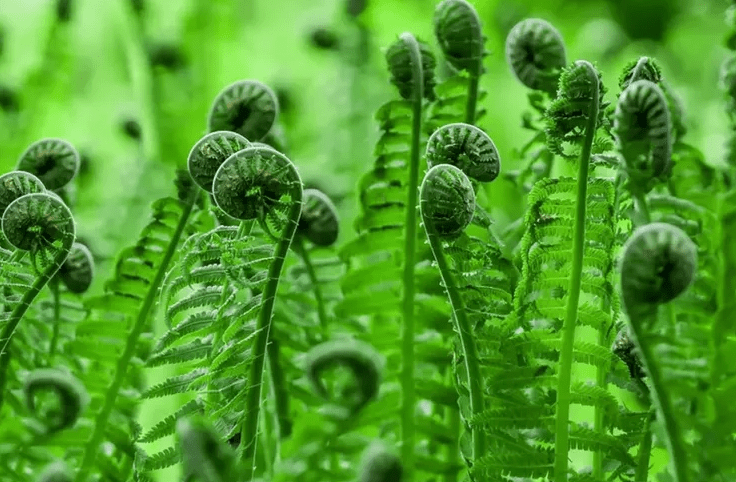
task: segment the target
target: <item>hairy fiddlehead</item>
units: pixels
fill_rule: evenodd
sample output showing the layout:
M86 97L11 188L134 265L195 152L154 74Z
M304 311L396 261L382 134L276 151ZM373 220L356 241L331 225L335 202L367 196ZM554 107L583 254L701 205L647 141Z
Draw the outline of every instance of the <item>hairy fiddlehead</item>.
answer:
M27 194L45 192L44 184L34 175L23 171L13 171L0 176L0 213L3 213L11 202L23 195Z
M469 124L475 124L479 79L483 71L484 41L481 24L478 14L473 6L465 0L444 0L437 5L434 15L434 28L436 37L447 61L456 69L467 71L470 76L470 83L464 121Z
M193 180L203 189L208 192L212 192L212 185L216 172L225 160L236 152L252 146L246 138L235 132L229 131L215 131L204 136L193 146L188 157L188 170Z
M445 286L452 308L454 324L462 347L470 401L469 416L472 417L484 411L484 398L478 351L467 315L467 311L446 259L443 246L443 240L450 240L459 236L472 221L475 208L475 194L471 183L467 176L457 167L447 164L440 164L431 168L426 174L420 189L420 210L426 234ZM482 430L475 428L470 429L472 441L472 456L473 462L485 454L485 435Z
M630 84L621 95L615 109L613 131L618 149L623 158L630 185L629 187L635 197L640 198L651 190L655 184L669 175L672 154L671 121L666 100L662 91L657 85L648 80L639 80Z
M513 73L521 83L532 89L542 91L554 96L558 86L558 81L562 70L567 64L565 44L558 30L546 20L535 18L530 18L521 21L512 28L507 37L505 45L506 59Z
M403 33L387 54L388 66L403 98L411 101L412 109L412 131L406 204L404 240L402 311L403 316L402 333L402 364L401 379L402 389L401 426L403 443L402 448L402 458L407 466L407 480L411 482L413 477L414 443L415 431L414 416L415 406L414 363L415 325L414 320L415 276L417 225L416 212L422 118L422 101L427 95L424 90L428 80L432 78L433 72L424 66L432 67L434 63L428 50L422 51L421 44L409 33Z
M25 378L23 390L28 408L33 412L37 411L36 396L45 391L53 392L56 399L54 407L39 415L43 419L47 435L70 427L74 425L89 401L87 392L81 382L71 375L60 370L54 369L36 369Z
M208 127L210 132L219 131L233 131L252 141L260 141L267 135L275 123L279 111L277 98L274 92L268 87L260 82L253 80L242 80L225 87L215 98L208 116Z
M203 419L191 417L180 420L177 424L176 428L181 448L185 480L195 480L199 482L227 482L238 480L242 475L239 471L234 451L220 440L217 434Z
M677 227L663 223L651 223L637 229L624 246L621 264L621 286L624 308L628 316L632 339L637 346L643 367L650 380L652 400L664 429L665 443L669 451L672 474L676 482L685 482L689 480L686 451L682 434L670 395L665 385L656 349L658 335L655 329L656 317L659 305L670 302L681 295L692 284L697 272L697 250L695 245L685 233Z
M355 414L378 396L383 366L380 356L370 344L356 340L334 340L323 343L312 348L307 355L305 364L307 377L316 391L324 398L328 400L329 396L321 377L323 372L335 366L342 366L350 370L358 393L346 402L351 414Z
M253 344L244 418L241 422L241 439L244 446L244 459L249 460L254 454L261 401L261 391L266 350L269 339L275 299L280 277L286 256L297 230L302 208L303 189L301 179L295 167L287 157L271 148L263 147L253 147L239 151L228 158L217 171L213 184L213 194L218 205L226 214L243 221L257 219L266 232L278 242L274 257L268 268L267 283L262 293L262 299L256 327L256 338Z
M32 285L25 290L22 297L8 314L2 315L5 322L0 337L0 407L6 390L7 371L11 356L10 344L16 328L35 298L57 272L71 250L76 234L75 222L70 211L57 196L45 193L30 193L19 197L9 204L2 215L2 231L8 242L18 250L30 252L32 262L38 273Z
M53 138L38 140L30 145L20 157L17 166L17 170L29 172L39 178L47 189L53 191L63 187L75 177L79 169L80 163L80 156L74 147L65 140Z
M455 123L446 125L436 130L430 137L427 143L426 159L429 168L439 164L451 164L460 169L470 178L480 182L490 182L497 178L500 171L500 157L495 145L490 137L480 129L472 125L461 123Z
M59 269L58 275L61 280L69 291L76 294L80 294L85 292L89 289L94 277L94 260L90 251L85 245L75 242L67 258Z

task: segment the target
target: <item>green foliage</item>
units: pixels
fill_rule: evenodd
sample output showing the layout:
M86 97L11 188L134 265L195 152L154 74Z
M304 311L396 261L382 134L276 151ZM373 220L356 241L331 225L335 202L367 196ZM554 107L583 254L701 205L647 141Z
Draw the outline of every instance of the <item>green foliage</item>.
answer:
M723 153L716 148L709 55L694 50L711 9L689 0L671 2L657 21L627 2L603 8L605 1L528 3L452 0L396 3L340 0L339 16L323 5L280 12L278 3L191 0L174 9L154 1L62 2L46 5L34 35L18 36L33 7L11 4L0 12L0 141L5 169L0 185L0 480L54 482L461 482L728 482L736 478L734 389L736 185L736 6L727 9L726 57L720 77L729 129ZM555 20L590 12L619 19ZM307 15L309 33L284 22ZM628 44L624 32L662 42ZM380 65L369 56L381 47L386 55ZM591 31L621 38L591 40ZM20 62L19 51L40 52ZM658 56L634 56L643 49Z

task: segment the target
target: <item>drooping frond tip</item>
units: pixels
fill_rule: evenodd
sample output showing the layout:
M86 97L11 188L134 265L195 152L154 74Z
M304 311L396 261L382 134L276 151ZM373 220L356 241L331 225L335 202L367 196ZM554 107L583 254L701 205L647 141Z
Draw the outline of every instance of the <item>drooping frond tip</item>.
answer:
M415 95L414 78L416 74L415 69L419 69L422 81L422 97L431 100L435 99L434 89L435 83L434 71L436 63L434 56L427 44L416 39L410 33L403 33L389 48L386 52L386 59L391 77L391 82L397 87L402 98L411 101ZM419 65L416 65L413 49L418 47Z
M466 175L458 168L449 164L438 164L430 169L425 176L420 189L420 209L423 221L428 232L435 233L443 238L453 238L459 236L472 221L475 208L475 195L472 184Z
M467 176L480 182L490 182L497 178L500 171L500 156L496 147L491 138L479 128L465 123L455 123L446 125L434 131L427 143L426 157L429 168L439 164L450 164L462 170Z

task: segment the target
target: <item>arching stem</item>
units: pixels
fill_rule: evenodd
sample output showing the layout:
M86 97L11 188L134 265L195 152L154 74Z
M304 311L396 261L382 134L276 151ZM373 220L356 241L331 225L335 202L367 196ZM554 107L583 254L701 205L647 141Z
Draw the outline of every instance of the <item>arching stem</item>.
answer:
M53 304L52 337L50 343L49 354L49 358L48 362L49 366L53 366L53 360L55 356L57 347L60 329L60 304L61 306L59 283L58 279L52 279L49 283L50 290L51 288Z
M327 327L328 325L328 320L323 296L318 278L309 254L304 245L304 242L301 236L295 236L292 246L302 260L306 271L312 285L313 292L317 306L317 312L322 334L323 341L327 339L328 333Z
M562 344L560 352L555 428L555 451L554 478L555 482L566 482L568 474L569 428L569 415L571 399L570 391L574 341L582 277L584 251L589 163L596 130L599 111L599 83L597 71L589 62L580 61L586 68L591 90L591 101L589 109L584 142L578 168L576 208L573 232L572 263L565 319L562 330Z
M472 328L468 319L465 306L446 259L440 238L431 226L424 222L430 247L436 262L451 304L455 329L460 339L466 372L468 377L467 383L468 387L471 417L482 412L484 408L483 382L481 374L478 353ZM485 455L485 434L481 428L471 428L471 433L473 461Z
M402 391L401 420L401 431L402 437L401 456L405 472L404 474L405 482L413 482L414 466L415 416L414 355L415 334L414 321L415 276L414 278L417 229L417 211L420 146L424 76L419 45L414 37L407 32L400 37L410 50L412 69L413 96L412 103L412 134L405 225L402 310L403 318L401 337L402 367L400 376Z

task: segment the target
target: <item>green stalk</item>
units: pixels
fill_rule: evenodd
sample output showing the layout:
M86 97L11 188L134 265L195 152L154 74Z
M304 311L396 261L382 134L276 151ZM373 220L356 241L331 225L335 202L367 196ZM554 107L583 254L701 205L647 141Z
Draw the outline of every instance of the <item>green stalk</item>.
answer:
M106 393L103 405L95 418L95 424L93 433L86 445L80 469L75 478L74 482L84 482L92 470L99 446L103 439L109 418L111 414L121 387L125 380L128 368L137 346L140 336L145 328L151 311L159 294L158 289L175 254L181 237L186 226L198 195L198 190L193 189L191 194L154 278L150 286L145 299L127 339L125 348L117 362L114 377Z
M417 231L417 206L418 196L420 144L424 77L420 49L416 40L410 33L403 33L400 38L410 50L412 69L413 96L412 103L412 133L408 190L406 208L404 250L403 289L402 307L403 321L401 334L402 366L400 377L402 392L401 419L401 434L402 438L401 457L405 471L404 478L405 482L412 482L414 475L415 413L416 398L414 382L415 372L414 348L415 340L414 305L415 291L414 278Z
M648 416L645 422L643 438L640 444L638 459L634 480L636 482L648 482L648 475L652 444L652 438L651 423L654 418L654 413L652 412L650 416Z
M6 390L7 376L7 370L11 360L10 345L15 330L32 303L40 292L58 271L68 255L76 236L72 235L63 240L64 243L47 269L37 277L32 285L24 294L20 302L16 305L11 314L0 335L0 411L2 407ZM10 259L22 259L23 254L14 254Z
M328 320L324 300L318 279L310 257L304 245L303 237L296 235L292 245L293 248L301 258L313 288L313 292L317 306L318 317L322 333L322 339L326 340L328 336L328 329L327 331Z
M53 358L55 357L60 329L60 305L61 305L58 279L50 281L49 286L52 292L53 304L52 336L49 351L49 360L48 362L49 366L53 366Z
M560 368L558 380L555 428L555 449L554 482L566 482L568 473L569 431L569 415L571 399L570 390L574 340L581 285L584 250L588 176L591 151L597 124L599 109L599 84L597 72L590 63L582 61L590 81L592 95L583 147L579 163L577 186L576 211L573 234L572 266L566 314L562 330L562 345L560 353Z
M468 376L468 386L471 417L484 411L484 398L478 353L471 325L467 317L467 311L446 259L440 238L431 226L425 223L429 244L435 259L449 298L455 323L455 329L460 339L466 371ZM471 432L473 461L485 455L485 435L481 428L472 428Z
M257 446L257 438L262 392L262 386L267 346L269 341L274 304L281 272L291 244L294 238L301 213L301 202L294 202L288 214L288 222L281 241L277 245L273 261L269 266L267 283L263 293L263 297L256 328L257 335L252 350L250 369L248 379L248 389L246 395L246 404L242 421L241 434L241 445L243 449L242 460L252 460ZM252 472L249 481L254 477Z

